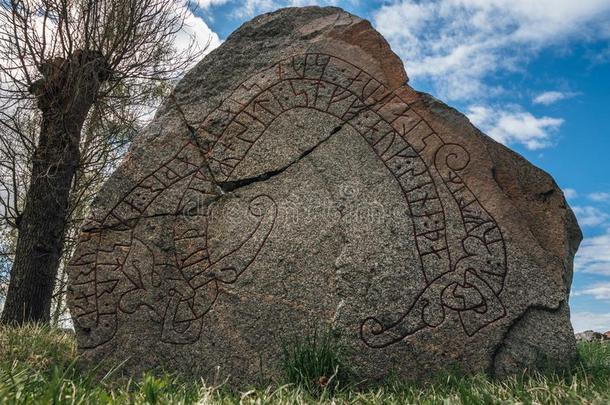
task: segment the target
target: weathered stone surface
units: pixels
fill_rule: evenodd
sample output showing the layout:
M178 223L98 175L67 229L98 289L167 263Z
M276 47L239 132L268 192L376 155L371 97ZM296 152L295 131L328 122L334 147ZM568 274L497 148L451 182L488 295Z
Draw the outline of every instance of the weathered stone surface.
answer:
M449 367L501 375L532 366L542 359L560 364L574 358L575 343L567 306L574 254L582 235L562 193L550 176L478 131L464 116L433 98L409 88L402 63L368 22L335 8L286 9L258 17L237 30L226 42L195 67L180 83L97 198L70 268L70 305L84 362L92 365L124 362L124 371L133 374L158 366L215 379L228 377L235 386L278 376L283 344L296 335L302 336L322 327L333 327L349 350L348 359L359 379L380 379L391 373L408 379L420 378Z

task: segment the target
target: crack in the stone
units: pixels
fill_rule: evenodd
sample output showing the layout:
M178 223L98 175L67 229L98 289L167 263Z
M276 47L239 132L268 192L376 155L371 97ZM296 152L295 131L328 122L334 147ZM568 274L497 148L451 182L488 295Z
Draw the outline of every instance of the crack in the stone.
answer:
M117 219L118 222L107 225L103 224L97 225L85 225L80 229L84 232L93 233L101 232L107 230L117 230L134 229L138 221L142 220L159 218L164 217L195 217L203 215L198 212L179 211L177 212L168 212L146 215L138 216L138 217L120 220ZM212 202L219 197L216 197L209 202Z
M321 140L311 147L301 153L298 158L294 160L287 165L278 169L262 173L262 174L252 177L231 181L218 182L217 184L224 193L228 193L255 183L263 182L268 180L281 174L297 163L299 162L308 156L319 147L330 139L335 134L339 132L343 127L343 124L334 128L327 137Z
M514 328L532 311L536 310L551 313L557 313L567 301L561 300L556 307L551 306L551 307L539 304L528 305L523 312L511 322L505 332L504 332L500 341L493 350L490 357L490 363L487 370L487 374L493 378L497 377L496 372L496 365L497 357L502 349L506 346L506 341Z
M220 195L224 193L215 178L208 161L207 155L209 147L201 144L197 135L197 130L191 125L187 119L185 114L178 102L173 92L169 97L173 102L180 117L187 128L193 141L197 146L202 156L205 167L209 173L213 183L216 187Z

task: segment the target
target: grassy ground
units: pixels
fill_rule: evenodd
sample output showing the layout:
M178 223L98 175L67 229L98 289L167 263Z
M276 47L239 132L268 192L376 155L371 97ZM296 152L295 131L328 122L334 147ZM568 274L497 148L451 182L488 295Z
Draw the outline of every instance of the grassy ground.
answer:
M0 329L0 404L168 404L291 404L314 403L357 404L474 404L478 403L571 404L610 404L610 344L584 344L579 347L581 361L573 368L562 373L530 374L496 382L484 376L462 377L451 376L440 378L436 383L422 386L399 384L391 384L363 391L339 387L332 393L325 391L312 394L306 387L293 384L233 393L222 387L210 387L200 383L184 383L170 376L162 378L147 376L140 380L117 385L108 381L99 383L77 371L74 365L76 356L75 344L72 336L63 332L36 327ZM300 351L297 363L307 367L307 353ZM332 354L326 353L324 358L332 358Z

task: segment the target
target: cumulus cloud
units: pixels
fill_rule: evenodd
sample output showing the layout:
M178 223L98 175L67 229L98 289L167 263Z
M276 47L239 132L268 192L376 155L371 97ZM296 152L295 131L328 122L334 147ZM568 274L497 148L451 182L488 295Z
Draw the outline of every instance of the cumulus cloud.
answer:
M610 193L608 192L595 192L588 195L588 196L592 201L599 202L605 202L610 201Z
M204 9L208 9L209 7L226 4L227 3L232 0L195 0L195 4Z
M431 79L436 91L442 98L465 99L484 95L492 89L484 84L484 80L490 72L520 69L523 63L543 47L563 43L566 39L595 38L610 36L604 26L610 13L610 3L606 0L584 0L576 2L571 0L442 0L424 2L413 0L394 0L383 6L372 15L375 25L390 41L395 49L405 61L408 73L412 79Z
M272 11L282 7L297 7L314 5L323 6L333 6L338 5L339 0L244 0L240 2L240 6L235 10L234 15L239 18L243 18L252 17L258 14ZM351 0L352 3L357 3L357 0Z
M581 312L571 312L571 321L575 332L582 332L588 330L594 330L602 333L610 330L610 313L603 313Z
M236 9L234 13L236 17L242 18L251 17L259 13L262 13L270 11L277 7L275 0L244 0L240 6Z
M610 282L600 282L586 288L578 290L573 293L574 296L581 296L586 295L591 296L599 300L610 300Z
M207 53L221 45L220 37L213 31L209 27L202 18L196 15L189 9L180 9L179 11L185 13L184 27L176 36L175 44L178 50L183 51L189 48L193 43L201 49L205 49L206 53Z
M579 224L584 227L593 227L601 225L605 223L610 217L608 213L596 207L590 206L574 206L573 210L577 217Z
M588 237L583 240L577 253L575 259L575 271L579 271L604 275L610 275L610 229L603 234L593 237Z
M520 144L531 150L540 149L552 145L553 141L553 134L560 128L564 121L562 118L554 118L545 116L541 117L537 117L526 111L522 111L519 107L509 107L502 109L497 109L490 107L478 105L473 105L468 108L467 115L471 122L494 139L504 144Z
M567 99L575 96L575 93L567 92L552 91L548 91L542 93L538 95L533 99L533 103L537 104L550 105L559 101Z

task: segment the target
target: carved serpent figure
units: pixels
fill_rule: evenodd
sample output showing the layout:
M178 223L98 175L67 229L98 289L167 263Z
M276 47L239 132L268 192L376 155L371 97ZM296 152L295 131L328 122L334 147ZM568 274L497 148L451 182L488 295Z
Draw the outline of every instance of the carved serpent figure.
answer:
M281 61L241 83L205 120L197 132L205 139L215 139L205 156L195 143L189 142L172 158L146 177L102 219L95 221L84 235L71 267L71 298L75 325L85 332L81 347L92 348L109 341L117 330L117 310L129 313L147 307L152 319L162 325L161 340L175 343L192 343L198 338L204 316L215 302L219 285L232 283L249 267L270 233L277 214L275 203L268 196L260 196L251 201L250 214L259 219L257 227L236 250L219 259L211 260L207 242L208 211L186 218L179 215L190 196L196 194L205 201L219 197L212 177L225 181L277 116L291 109L308 108L333 116L352 126L364 139L400 185L413 221L413 233L427 285L399 315L365 317L361 325L361 339L371 347L383 347L397 342L420 330L440 326L451 311L458 314L465 333L470 335L505 315L505 310L499 298L506 272L506 247L499 227L458 174L467 167L471 157L462 146L444 142L398 93L389 92L384 85L359 67L334 56L319 54L301 54ZM172 260L155 256L156 250L136 238L135 227L160 214L153 202L173 201L175 195L183 196L168 213L175 216L172 242L176 252ZM452 196L461 218L462 235L449 235L447 231L447 213L437 190L444 186ZM458 238L459 252L450 255L449 242Z
M459 208L466 236L460 242L463 254L452 267L451 271L443 274L432 280L416 298L408 309L397 321L385 323L376 317L369 317L361 324L361 336L367 345L380 348L393 344L427 327L432 328L438 327L446 320L448 310L458 313L464 332L471 337L479 330L506 315L506 310L498 296L502 290L506 269L506 251L503 238L499 227L463 182L458 173L467 167L470 160L468 152L458 144L444 144L435 154L435 166L443 181L453 196Z
M151 320L161 325L161 341L178 344L194 343L200 335L204 315L211 309L218 295L220 285L234 283L251 264L271 233L277 214L277 206L269 196L259 194L249 202L248 211L254 220L254 228L245 237L237 235L232 239L242 241L235 249L217 258L210 255L208 243L208 225L214 199L219 197L196 145L188 143L173 157L143 179L100 221L92 220L81 237L80 243L70 268L72 281L68 294L72 304L75 326L84 332L81 347L93 348L110 340L118 329L118 311L131 314L139 310L145 311ZM144 225L160 217L170 217L173 228L170 240L169 256L145 239ZM195 200L199 206L195 212L187 212L187 204ZM166 231L157 234L162 238Z
M277 207L271 198L262 194L250 200L249 213L257 219L257 225L238 247L219 258L212 260L207 252L200 251L202 246L179 243L185 240L185 235L177 235L174 240L176 244L176 256L181 255L185 260L176 259L178 266L164 264L156 265L153 258L154 252L136 238L122 272L133 274L128 278L141 280L141 284L121 297L120 308L123 312L132 313L140 307L157 308L164 308L165 312L161 319L154 319L162 324L161 340L166 342L180 344L192 343L197 340L200 334L204 316L213 306L218 296L220 284L233 284L252 263L272 230L277 213ZM188 260L199 253L203 259L190 264ZM148 258L148 262L142 263L141 257Z

